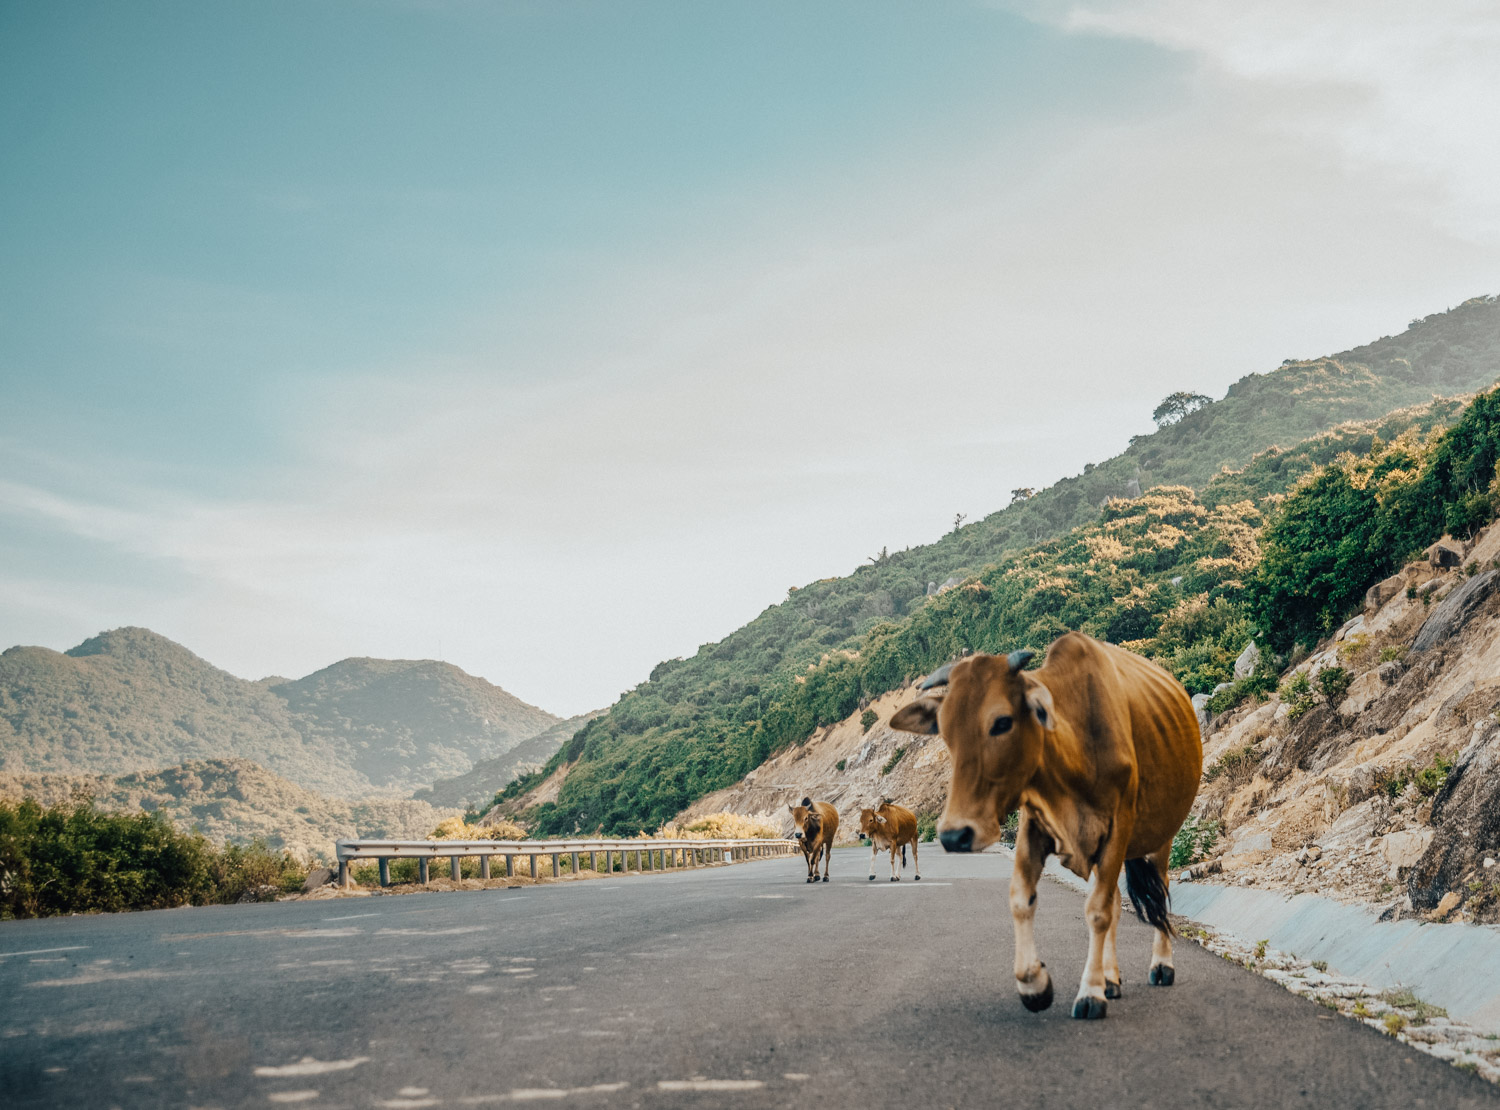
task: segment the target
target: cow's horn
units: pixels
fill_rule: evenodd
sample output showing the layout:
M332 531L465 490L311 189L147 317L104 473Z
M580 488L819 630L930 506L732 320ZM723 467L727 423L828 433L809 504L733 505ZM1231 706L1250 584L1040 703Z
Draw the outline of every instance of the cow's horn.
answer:
M1016 650L1008 654L1008 663L1013 674L1023 670L1028 662L1035 656L1035 652L1027 650Z
M919 686L919 690L926 690L934 687L948 685L952 664L945 664L930 674Z

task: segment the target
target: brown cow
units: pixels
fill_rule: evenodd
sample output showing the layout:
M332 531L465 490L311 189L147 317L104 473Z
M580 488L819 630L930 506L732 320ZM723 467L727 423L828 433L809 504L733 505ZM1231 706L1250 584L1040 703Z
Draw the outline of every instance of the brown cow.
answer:
M1022 1003L1035 1012L1052 1004L1053 986L1034 945L1033 920L1037 882L1049 853L1080 877L1095 876L1086 904L1091 946L1072 1013L1075 1018L1105 1017L1108 999L1122 996L1115 935L1122 905L1118 882L1122 868L1136 913L1156 928L1148 983L1165 986L1174 983L1167 871L1172 838L1191 808L1201 775L1202 751L1196 716L1184 688L1165 671L1138 655L1078 633L1067 633L1051 644L1044 667L1028 674L1024 668L1034 653L1019 650L1008 657L976 655L939 669L921 684L928 693L893 716L891 728L943 736L951 757L950 791L938 831L946 851L979 852L1000 838L1002 818L1018 807L1020 815L1010 893L1015 935L1015 972Z
M901 881L896 862L898 850L901 858L901 869L905 870L906 844L911 846L916 882L921 879L917 854L918 832L916 816L912 811L884 800L878 808L862 808L860 813L861 823L861 834L871 840L870 881L876 879L875 862L879 849L889 849L891 856L891 882Z
M839 822L837 810L830 804L821 802L815 803L805 796L800 806L789 806L796 828L794 838L800 842L808 867L808 883L820 881L817 871L820 854L823 861L822 881L827 882L831 852Z

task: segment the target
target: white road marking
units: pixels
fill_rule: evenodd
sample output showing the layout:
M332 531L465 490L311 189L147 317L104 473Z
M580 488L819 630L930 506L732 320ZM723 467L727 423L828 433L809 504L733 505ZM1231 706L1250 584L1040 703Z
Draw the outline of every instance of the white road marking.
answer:
M760 1090L766 1085L762 1080L753 1080L692 1079L694 1080L658 1081L657 1087L661 1090L723 1092Z
M382 915L378 912L365 913L322 918L323 921L337 921L371 917Z
M410 1086L398 1090L397 1094L404 1097L419 1097L428 1095L430 1093L429 1089Z
M810 1078L810 1075L806 1073L783 1073L783 1078L787 1080L796 1081L804 1081Z
M26 950L11 952L0 952L0 958L15 956L25 956L67 951L73 951L86 949L92 946L80 945L78 946L66 946L33 950Z
M489 926L464 926L444 929L415 929L411 928L403 929L383 928L377 931L375 936L446 936L467 934L487 930Z
M441 1104L441 1099L429 1097L425 1098L400 1098L375 1101L374 1105L391 1110L418 1110L422 1108L436 1106Z
M786 894L758 894L751 897L755 899L792 899L794 896Z
M267 1097L270 1102L281 1104L287 1104L308 1101L319 1097L320 1092L312 1089L301 1089L271 1093Z
M369 1061L369 1057L362 1056L344 1060L326 1061L319 1061L309 1055L295 1063L286 1065L263 1065L255 1067L254 1074L261 1077L295 1077L325 1074L349 1070Z

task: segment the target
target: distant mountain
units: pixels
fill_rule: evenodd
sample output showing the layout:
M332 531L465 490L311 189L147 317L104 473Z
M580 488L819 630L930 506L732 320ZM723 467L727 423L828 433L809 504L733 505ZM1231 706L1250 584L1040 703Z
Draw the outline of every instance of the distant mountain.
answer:
M102 633L63 654L39 647L14 647L0 654L0 772L121 775L154 771L192 760L247 759L308 789L349 797L374 793L407 794L440 778L465 773L480 761L502 760L508 751L557 724L558 718L475 676L440 662L349 659L300 680L246 681L222 671L167 638L143 628L124 628Z
M525 741L498 758L482 761L466 774L435 782L430 789L417 791L412 798L439 806L446 806L486 808L496 794L517 777L540 769L562 745L572 738L580 728L604 712L597 710L562 721Z
M16 800L29 796L46 805L70 800L80 792L90 795L100 809L120 811L159 811L184 830L198 829L217 844L263 839L273 848L287 848L301 858L330 860L336 839L358 836L421 839L458 810L435 808L427 803L401 799L370 799L362 801L332 799L310 791L245 759L194 760L162 770L120 776L0 773L0 800Z

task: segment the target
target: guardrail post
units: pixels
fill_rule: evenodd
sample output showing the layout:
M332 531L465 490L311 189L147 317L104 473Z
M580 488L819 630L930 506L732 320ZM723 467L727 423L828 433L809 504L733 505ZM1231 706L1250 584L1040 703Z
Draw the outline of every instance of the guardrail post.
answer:
M576 877L580 870L580 853L574 850L571 854L572 873Z
M480 856L480 872L482 880L487 881L491 878L490 868L491 862L491 858L488 854Z
M425 857L418 858L419 874L419 882L424 885L428 883L429 879L429 860Z
M380 857L378 861L379 873L379 882L382 888L390 886L390 861L389 857Z
M452 880L456 882L461 880L461 869L460 858L457 854L450 857L450 875Z
M339 860L339 866L338 885L341 887L346 887L350 885L350 870L348 860Z
M552 879L560 879L560 863L561 853L553 853L551 857L552 861Z
M514 853L508 852L505 855L505 873L507 878L514 877Z
M599 871L598 862L598 852L595 850L590 850L590 858L591 864L590 869L597 875Z

